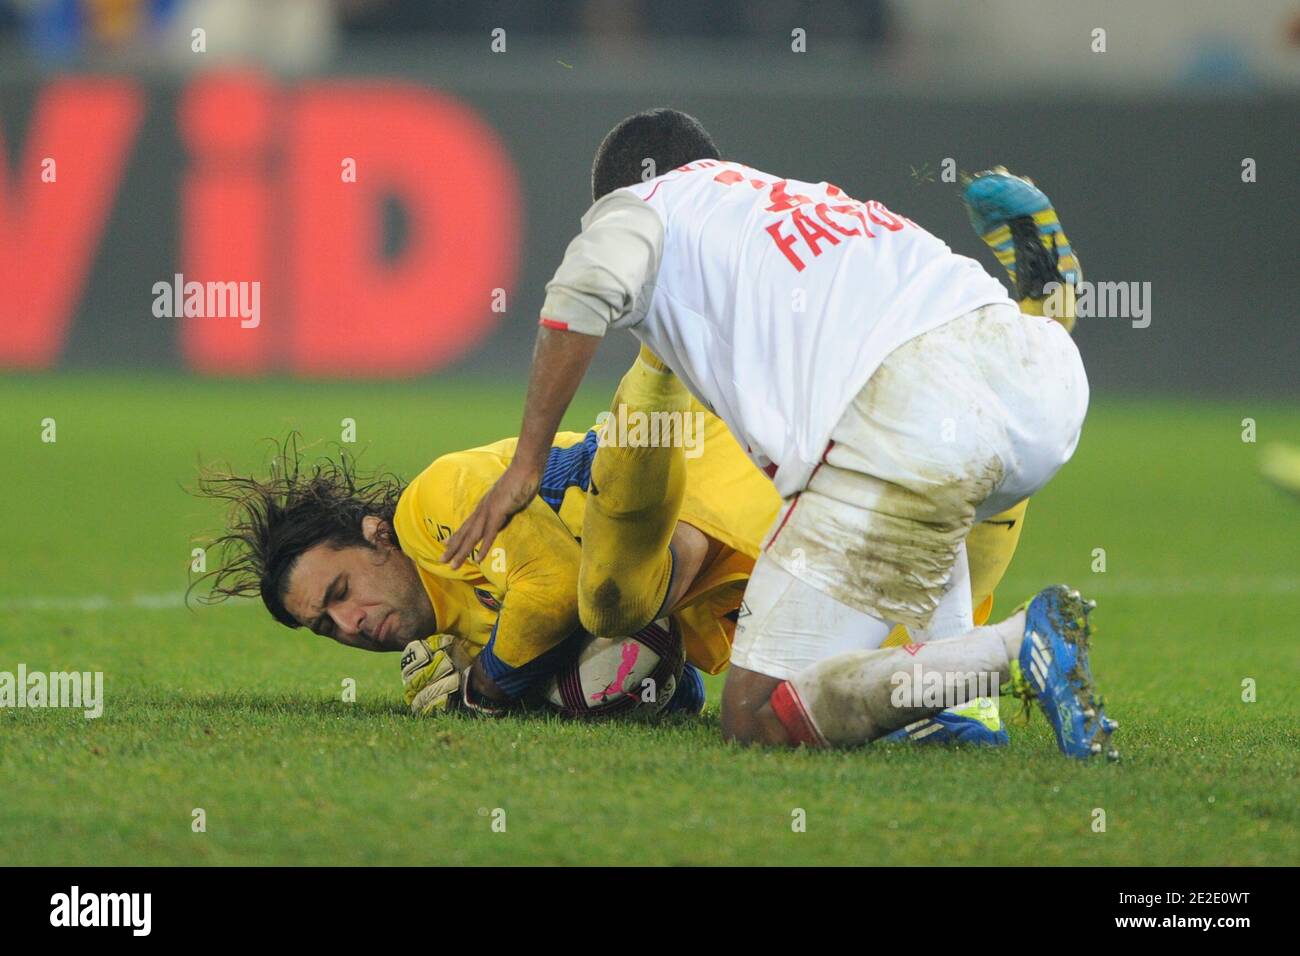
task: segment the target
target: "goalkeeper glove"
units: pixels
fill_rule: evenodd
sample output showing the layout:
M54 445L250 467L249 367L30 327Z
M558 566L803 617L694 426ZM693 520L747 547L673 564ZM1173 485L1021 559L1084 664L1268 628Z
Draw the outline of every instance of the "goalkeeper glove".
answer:
M459 704L461 687L465 668L458 668L451 657L455 638L450 635L440 635L429 639L416 640L407 645L401 659L401 670L404 688L404 700L414 716L426 716L445 711Z
M494 717L508 712L508 704L494 700L473 691L470 672L472 660L453 635L440 635L433 638L414 641L407 645L401 660L401 668L404 686L404 699L414 716L427 716L452 710L460 710L475 716Z

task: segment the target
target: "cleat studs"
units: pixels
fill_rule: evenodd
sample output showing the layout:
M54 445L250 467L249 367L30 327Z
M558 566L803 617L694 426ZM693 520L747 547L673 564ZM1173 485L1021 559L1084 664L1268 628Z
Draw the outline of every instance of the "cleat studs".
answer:
M1107 752L1106 756L1108 760L1114 762L1120 760L1120 755L1118 749L1112 748Z
M1101 753L1102 747L1100 743L1095 742L1090 745L1091 754L1096 754Z

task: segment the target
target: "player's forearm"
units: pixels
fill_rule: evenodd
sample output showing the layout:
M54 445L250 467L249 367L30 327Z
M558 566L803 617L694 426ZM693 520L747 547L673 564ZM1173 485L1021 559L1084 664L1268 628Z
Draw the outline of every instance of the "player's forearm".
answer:
M579 629L576 601L537 602L529 595L517 593L507 598L488 646L476 657L477 675L471 673L472 689L478 694L498 701L516 699L536 682L549 674L554 666L553 651Z
M469 670L467 679L470 680L472 693L478 697L483 697L495 702L505 703L510 701L510 695L496 684L485 672L481 662L476 661Z
M539 331L535 348L523 422L512 467L522 468L538 478L542 474L556 433L563 417L601 341L601 337L543 327Z

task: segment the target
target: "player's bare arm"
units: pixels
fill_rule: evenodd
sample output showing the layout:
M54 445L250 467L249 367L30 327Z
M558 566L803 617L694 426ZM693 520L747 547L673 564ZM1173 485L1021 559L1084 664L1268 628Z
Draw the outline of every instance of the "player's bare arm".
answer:
M662 250L662 228L657 215L639 199L621 191L607 195L597 191L597 200L582 218L583 230L570 244L547 289L531 369L519 445L515 459L507 471L452 536L442 559L456 569L476 548L489 549L493 538L537 490L537 483L558 426L592 360L600 340L613 323L624 317L657 269Z

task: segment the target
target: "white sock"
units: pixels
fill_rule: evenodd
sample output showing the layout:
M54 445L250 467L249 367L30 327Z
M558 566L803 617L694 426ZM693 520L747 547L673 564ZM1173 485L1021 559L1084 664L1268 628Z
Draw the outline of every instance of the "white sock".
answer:
M996 624L977 627L972 633L976 635L984 633L997 634L1003 641L1009 659L1014 661L1018 658L1024 635L1024 630L1027 613L1021 609L1003 621Z
M1025 612L1020 611L1005 620L996 624L976 627L955 637L941 638L931 638L932 641L951 640L962 640L983 634L995 635L1002 640L1006 649L1009 661L1017 659L1023 638ZM997 714L998 698L997 687L988 694L992 713ZM953 707L946 708L945 712L952 713L962 709L961 704Z
M980 696L997 696L1000 684L1008 678L1010 662L1018 653L1023 636L1023 612L997 625L981 627L959 637L912 646L849 652L814 664L789 682L818 736L832 746L855 746L874 740L900 727Z

